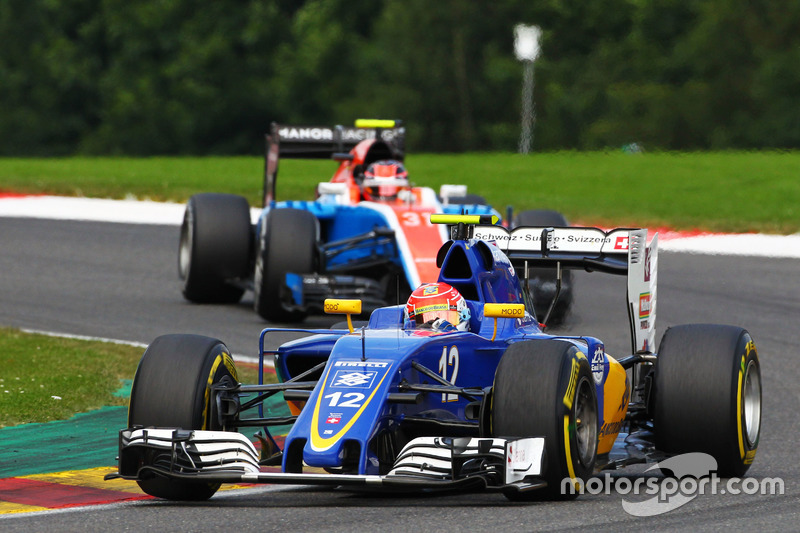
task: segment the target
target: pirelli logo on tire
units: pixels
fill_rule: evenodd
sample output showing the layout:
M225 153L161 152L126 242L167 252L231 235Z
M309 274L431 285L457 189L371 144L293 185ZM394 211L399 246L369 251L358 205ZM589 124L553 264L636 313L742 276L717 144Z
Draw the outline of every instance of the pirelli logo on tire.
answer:
M573 404L580 366L580 362L579 361L581 358L586 359L586 355L579 351L578 350L573 358L572 357L571 364L570 375L568 384L565 395L563 399L563 404L569 409L571 409Z

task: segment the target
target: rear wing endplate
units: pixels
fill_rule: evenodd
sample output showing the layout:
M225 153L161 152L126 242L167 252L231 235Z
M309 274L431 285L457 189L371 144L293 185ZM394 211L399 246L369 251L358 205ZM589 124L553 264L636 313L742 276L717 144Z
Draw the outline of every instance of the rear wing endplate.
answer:
M475 238L495 243L509 258L515 268L543 267L582 269L627 276L627 298L633 352L652 352L655 348L655 333L657 274L657 234L647 244L647 229L619 228L608 231L591 227L519 227L509 230L501 226L476 226L474 230Z
M270 132L265 135L265 155L264 206L268 206L274 197L279 158L316 159L329 159L346 158L348 152L363 140L380 138L394 150L396 159L403 159L405 135L405 128L399 121L387 120L358 120L355 127L341 126L282 125L272 122Z

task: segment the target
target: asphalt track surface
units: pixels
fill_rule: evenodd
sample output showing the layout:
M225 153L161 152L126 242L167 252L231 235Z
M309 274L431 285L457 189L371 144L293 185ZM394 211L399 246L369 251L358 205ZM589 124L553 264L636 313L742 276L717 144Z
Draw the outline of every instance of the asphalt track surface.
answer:
M617 493L585 495L573 502L518 504L496 494L453 494L398 497L302 487L264 487L220 493L207 502L187 504L145 501L0 517L1 531L109 531L118 530L205 531L209 530L360 531L592 530L708 531L727 530L798 530L798 465L795 441L799 433L800 373L795 347L800 306L800 261L793 259L717 256L662 252L659 257L658 336L670 325L703 322L742 325L751 332L759 348L764 392L761 441L755 462L747 475L757 480L780 477L784 481L785 495L701 495L667 514L646 518L633 517L622 510L622 499L637 500ZM192 306L181 298L176 272L177 226L0 218L0 325L119 339L147 343L159 334L177 332L201 333L223 339L235 353L254 356L262 323L253 312L249 294L239 306ZM569 331L593 335L604 339L609 353L622 355L629 351L624 304L624 279L580 272L576 280L577 297ZM307 321L306 326L327 326L331 319L319 318Z

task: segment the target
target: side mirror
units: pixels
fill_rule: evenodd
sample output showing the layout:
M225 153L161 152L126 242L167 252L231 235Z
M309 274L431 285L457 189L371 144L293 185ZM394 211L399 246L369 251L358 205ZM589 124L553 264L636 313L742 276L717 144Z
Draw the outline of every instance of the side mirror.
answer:
M325 313L330 314L343 314L347 315L347 322L350 333L354 333L351 317L352 314L361 314L362 310L362 301L357 299L325 299L323 307Z

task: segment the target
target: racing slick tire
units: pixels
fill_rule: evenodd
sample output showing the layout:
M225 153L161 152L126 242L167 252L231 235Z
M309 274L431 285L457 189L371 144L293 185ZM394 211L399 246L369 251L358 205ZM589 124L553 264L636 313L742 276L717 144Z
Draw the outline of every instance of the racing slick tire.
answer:
M187 300L197 303L237 303L245 292L244 283L235 284L235 280L245 278L248 274L252 236L249 204L244 197L228 194L204 193L192 196L188 201L181 229L178 262L179 276L183 283L182 292Z
M158 337L149 345L139 364L132 384L128 420L128 427L138 426L208 430L223 430L218 420L216 404L211 396L211 385L224 382L232 385L238 382L237 372L230 352L221 341L204 336L183 334L172 334ZM220 483L212 483L170 479L155 475L137 481L141 489L149 495L170 500L196 501L209 499L220 487Z
M538 320L543 321L555 294L556 288L556 270L552 268L530 268L529 272L535 312ZM568 222L562 213L552 210L529 210L520 212L515 218L512 226L541 226L545 227L554 226L569 226ZM572 272L568 270L562 270L562 286L560 294L547 325L557 326L564 323L569 313L573 300L573 285Z
M290 208L271 209L264 219L257 247L254 280L254 308L261 317L272 322L296 322L304 319L308 315L305 310L287 308L282 293L285 289L285 277L286 273L306 274L316 272L318 254L317 245L319 230L317 218L308 211Z
M761 382L760 365L755 344L747 331L739 327L707 324L673 326L665 332L660 343L654 373L654 391L653 420L656 447L660 450L672 454L700 452L713 456L717 462L717 474L721 477L741 477L749 468L755 456L760 436L761 418Z
M597 453L599 416L595 387L588 359L574 344L559 340L530 340L514 343L507 349L498 366L494 380L490 418L490 433L497 437L545 437L543 476L548 485L545 489L523 492L512 489L504 493L510 500L527 501L542 499L568 500L576 498L588 478L592 475Z

